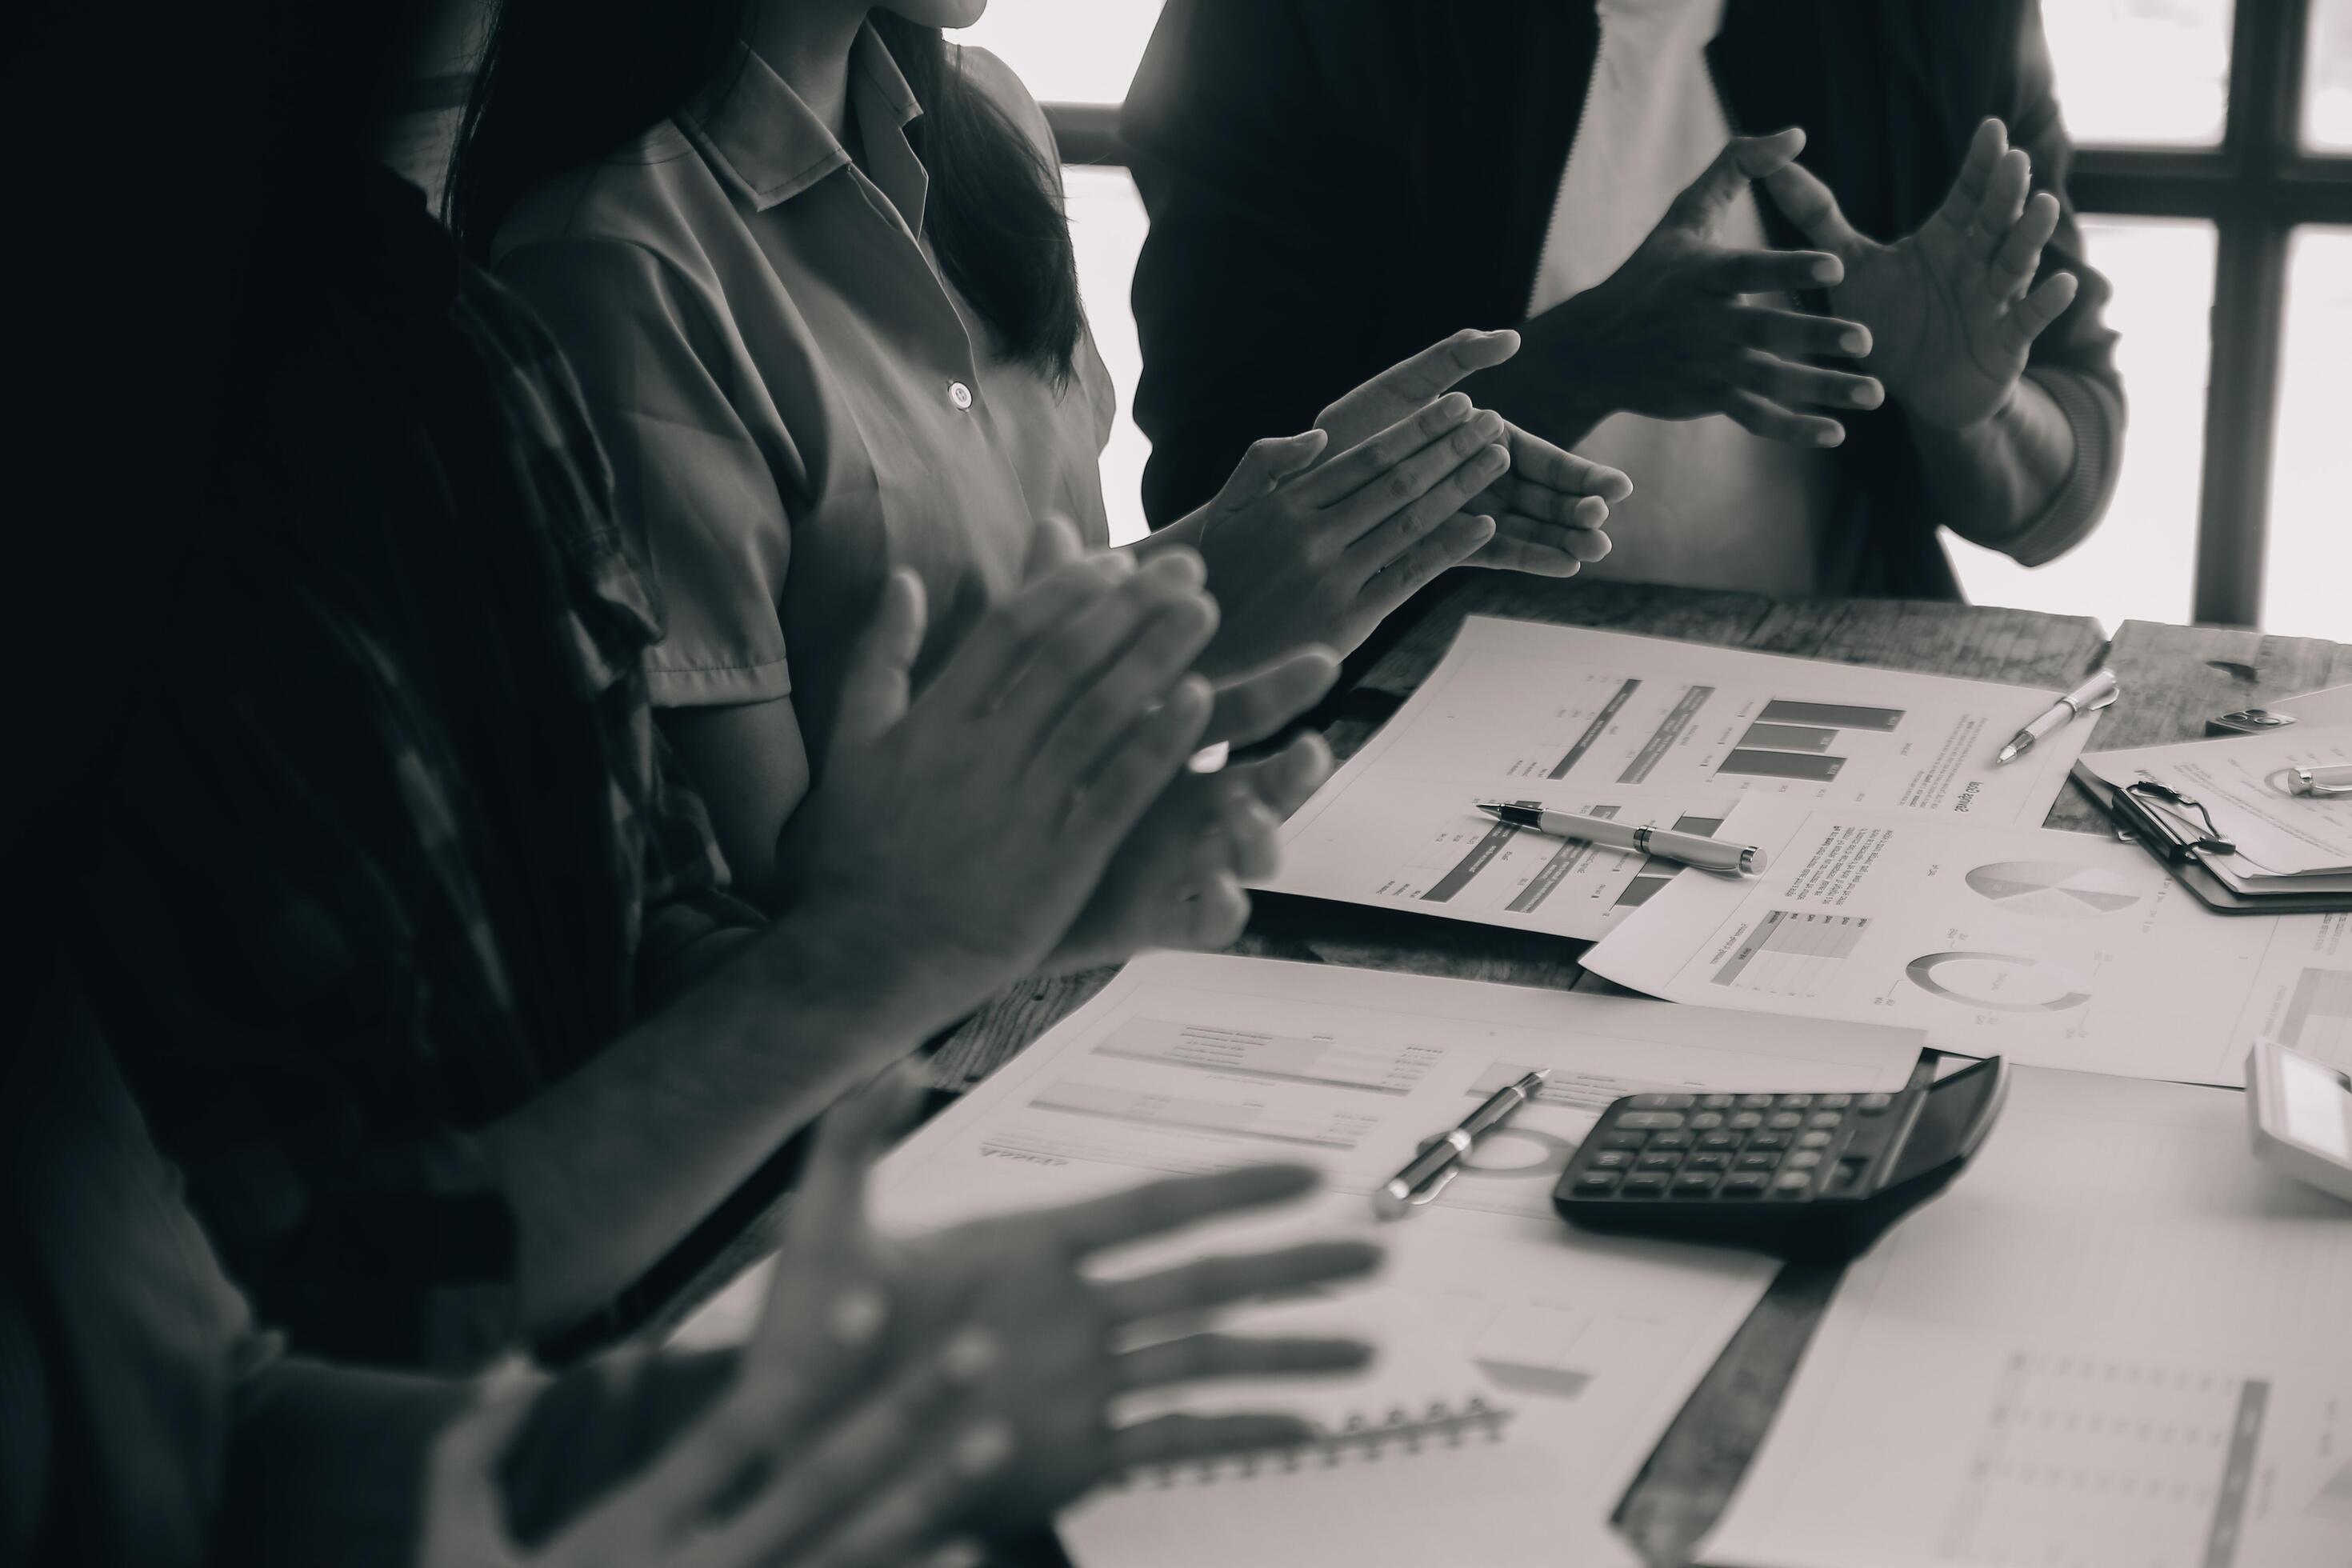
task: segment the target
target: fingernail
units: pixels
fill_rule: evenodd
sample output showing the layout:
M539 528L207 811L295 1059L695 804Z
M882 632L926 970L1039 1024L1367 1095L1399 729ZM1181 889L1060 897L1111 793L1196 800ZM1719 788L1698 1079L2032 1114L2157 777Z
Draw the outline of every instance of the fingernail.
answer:
M1454 392L1446 395L1439 403L1440 411L1446 416L1452 418L1466 417L1474 406L1473 400L1465 394Z
M966 1328L952 1338L942 1354L942 1368L952 1382L972 1382L995 1364L999 1358L999 1348L993 1337L979 1328Z
M1874 382L1854 388L1852 395L1853 402L1859 406L1865 408L1875 408L1884 401L1883 388Z
M887 1317L887 1304L880 1291L870 1289L859 1289L838 1300L830 1311L828 1324L835 1338L845 1345L856 1345L869 1341L879 1331Z
M983 1475L1002 1465L1011 1453L1013 1441L1010 1430L1001 1422L988 1422L971 1428L957 1439L953 1452L954 1465L963 1474L975 1477Z
M1840 446L1844 438L1843 427L1834 427L1831 429L1817 432L1814 437L1815 444L1827 447Z
M1811 270L1811 277L1814 282L1823 284L1834 284L1841 280L1843 273L1842 266L1833 258L1825 258L1814 263Z
M1857 331L1844 334L1840 340L1840 347L1846 353L1857 356L1868 354L1872 342L1867 333Z

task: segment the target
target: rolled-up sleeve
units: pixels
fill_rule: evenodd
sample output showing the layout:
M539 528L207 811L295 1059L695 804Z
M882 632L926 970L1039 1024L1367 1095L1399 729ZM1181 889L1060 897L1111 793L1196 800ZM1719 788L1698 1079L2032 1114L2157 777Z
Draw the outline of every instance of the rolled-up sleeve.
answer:
M497 274L532 305L569 359L614 471L620 520L659 587L663 637L647 656L648 691L658 707L724 705L779 700L792 689L779 605L791 555L791 526L769 459L734 409L721 379L729 361L719 346L725 315L653 251L627 240L563 237L530 243L500 255Z

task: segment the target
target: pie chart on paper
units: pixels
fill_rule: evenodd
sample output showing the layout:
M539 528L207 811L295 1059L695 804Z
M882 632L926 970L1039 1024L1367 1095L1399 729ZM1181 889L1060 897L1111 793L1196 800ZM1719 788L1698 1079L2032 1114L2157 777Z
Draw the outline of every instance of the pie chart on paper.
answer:
M2105 868L2053 861L2011 861L1979 866L1966 873L1966 884L1982 898L2020 912L2055 919L2091 920L2122 911L2140 902L2143 896L2122 877Z

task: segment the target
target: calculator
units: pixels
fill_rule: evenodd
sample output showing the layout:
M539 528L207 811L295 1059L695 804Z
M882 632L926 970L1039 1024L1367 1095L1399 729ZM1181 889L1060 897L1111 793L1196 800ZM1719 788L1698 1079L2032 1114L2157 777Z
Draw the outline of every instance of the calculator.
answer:
M1554 1192L1555 1208L1582 1228L1747 1247L1792 1259L1836 1261L1857 1256L1902 1215L1948 1184L1980 1145L2006 1099L2007 1071L1998 1057L1978 1061L1931 1084L1877 1093L1643 1093L1614 1100L1570 1160Z

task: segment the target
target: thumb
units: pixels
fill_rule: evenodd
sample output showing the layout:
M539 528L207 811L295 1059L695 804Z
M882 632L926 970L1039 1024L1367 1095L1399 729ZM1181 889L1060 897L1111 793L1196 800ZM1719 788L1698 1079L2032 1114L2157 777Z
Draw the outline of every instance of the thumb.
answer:
M1675 200L1667 214L1667 225L1709 234L1751 180L1765 178L1791 162L1806 143L1802 129L1790 127L1766 136L1731 138L1707 169Z
M922 643L928 618L922 581L907 568L898 568L887 579L872 618L850 658L842 688L837 734L841 741L866 743L877 738L904 717L910 700L911 669Z
M1328 436L1321 429L1311 429L1291 437L1265 438L1252 444L1212 504L1213 512L1229 513L1242 510L1277 487L1284 480L1313 465L1328 447Z

